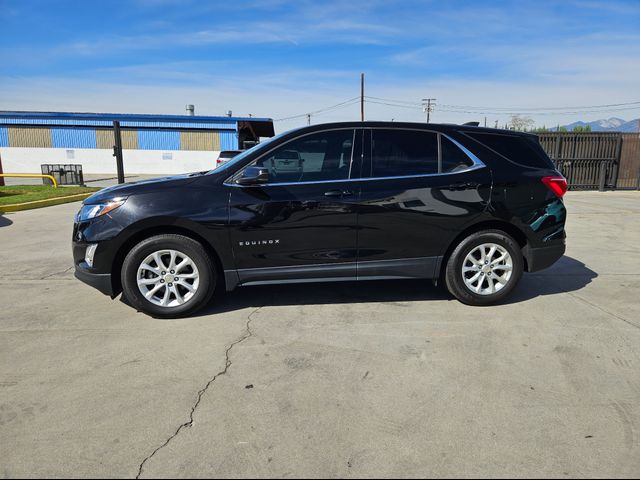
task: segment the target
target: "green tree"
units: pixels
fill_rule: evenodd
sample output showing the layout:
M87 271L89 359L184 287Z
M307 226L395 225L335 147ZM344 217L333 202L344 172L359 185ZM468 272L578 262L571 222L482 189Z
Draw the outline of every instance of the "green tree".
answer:
M548 130L544 124L542 127L537 127L532 129L531 132L534 133L545 133L549 132L549 128Z

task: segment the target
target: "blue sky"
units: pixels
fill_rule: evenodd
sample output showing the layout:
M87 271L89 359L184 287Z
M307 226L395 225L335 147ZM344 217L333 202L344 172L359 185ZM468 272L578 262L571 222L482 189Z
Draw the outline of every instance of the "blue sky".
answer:
M359 95L359 73L366 72L366 95L406 102L402 105L367 104L367 119L423 120L424 116L418 104L423 97L438 98L433 121L452 122L475 120L504 123L510 110L526 112L539 126L616 116L628 119L639 117L640 110L606 111L573 114L531 109L599 105L640 101L640 1L455 1L288 1L274 0L226 2L151 0L97 2L0 0L0 109L182 113L186 103L196 104L196 114L222 114L230 109L236 114L281 118L315 111ZM355 104L312 116L312 122L356 119L360 108ZM278 131L306 123L306 118L278 122Z

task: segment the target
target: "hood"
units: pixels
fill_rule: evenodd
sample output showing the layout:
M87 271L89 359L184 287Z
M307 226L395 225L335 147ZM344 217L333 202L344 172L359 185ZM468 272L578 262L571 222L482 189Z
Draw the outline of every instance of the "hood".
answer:
M127 197L133 195L150 192L172 187L185 185L193 182L207 172L194 173L172 176L155 178L151 179L117 185L105 188L97 192L84 200L83 204L94 204L120 197Z

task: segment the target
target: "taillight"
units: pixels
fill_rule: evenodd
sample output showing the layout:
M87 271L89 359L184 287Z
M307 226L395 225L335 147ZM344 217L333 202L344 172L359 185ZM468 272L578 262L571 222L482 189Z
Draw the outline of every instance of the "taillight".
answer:
M567 190L567 183L566 179L562 176L558 175L559 176L546 176L541 179L544 184L557 196L562 199Z

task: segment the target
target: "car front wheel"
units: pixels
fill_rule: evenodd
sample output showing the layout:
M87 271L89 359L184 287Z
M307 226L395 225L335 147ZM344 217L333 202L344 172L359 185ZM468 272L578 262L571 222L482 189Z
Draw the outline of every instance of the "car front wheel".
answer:
M214 292L216 283L215 266L209 255L200 243L186 236L173 234L165 234L151 237L142 241L132 248L125 258L121 274L124 297L137 309L157 318L173 318L189 315L206 305Z
M523 258L519 244L510 236L501 230L486 230L472 234L461 242L452 253L446 265L445 280L449 292L462 302L469 305L488 305L497 303L510 294L523 274Z

